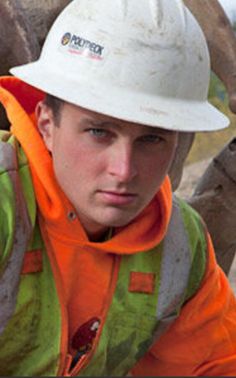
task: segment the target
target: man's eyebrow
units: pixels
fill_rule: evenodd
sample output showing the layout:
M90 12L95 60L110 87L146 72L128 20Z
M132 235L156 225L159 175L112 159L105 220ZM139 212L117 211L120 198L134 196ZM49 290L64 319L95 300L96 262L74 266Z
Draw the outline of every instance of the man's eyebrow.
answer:
M173 130L170 130L164 129L160 127L156 127L146 126L148 127L143 130L145 130L149 133L154 134L172 134L173 132Z
M119 128L120 126L119 124L112 121L110 121L99 119L94 120L94 119L89 118L85 118L84 121L84 122L89 124L95 127L108 127Z
M84 117L84 122L91 125L95 127L110 127L119 129L120 127L125 126L121 123L119 123L112 120L94 119L92 119L88 117L86 117L85 119ZM140 127L140 131L141 130L145 133L155 134L159 134L168 135L173 133L173 130L170 130L164 129L160 127L154 127L146 125L135 123L135 127L136 126ZM130 124L132 123L130 122L126 122ZM120 122L124 122L126 121L122 121Z

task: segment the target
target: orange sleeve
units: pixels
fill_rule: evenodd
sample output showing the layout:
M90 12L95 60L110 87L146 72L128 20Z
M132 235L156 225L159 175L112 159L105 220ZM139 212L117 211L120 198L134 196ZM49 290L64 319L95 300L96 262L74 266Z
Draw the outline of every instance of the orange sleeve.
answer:
M201 287L195 296L184 305L178 318L171 326L167 332L153 345L149 351L136 365L131 372L133 376L236 376L236 300L231 288L225 275L216 262L212 243L208 235L208 241L209 259L206 273Z

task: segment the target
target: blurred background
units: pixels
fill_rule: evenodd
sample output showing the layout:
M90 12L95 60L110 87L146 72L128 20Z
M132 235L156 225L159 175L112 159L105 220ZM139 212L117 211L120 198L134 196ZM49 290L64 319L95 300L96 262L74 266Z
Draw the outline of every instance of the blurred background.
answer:
M217 132L211 133L198 133L196 134L194 143L186 160L185 165L187 165L208 159L212 157L220 151L227 142L231 139L236 136L236 115L230 112L228 105L228 99L226 91L224 86L217 76L212 72L211 77L211 83L209 93L209 101L223 112L230 118L231 122L230 127L225 130ZM225 11L230 20L236 34L236 0L219 0Z
M196 133L194 142L186 160L184 168L183 175L180 185L176 192L183 197L187 198L191 196L198 180L210 163L212 158L221 151L224 146L228 144L228 142L236 136L236 114L234 114L229 110L227 93L225 87L218 77L212 72L209 93L209 101L215 106L229 117L230 121L230 127L222 131L211 133ZM219 0L230 20L235 33L236 33L236 0ZM236 257L235 257L228 276L231 285L236 295Z

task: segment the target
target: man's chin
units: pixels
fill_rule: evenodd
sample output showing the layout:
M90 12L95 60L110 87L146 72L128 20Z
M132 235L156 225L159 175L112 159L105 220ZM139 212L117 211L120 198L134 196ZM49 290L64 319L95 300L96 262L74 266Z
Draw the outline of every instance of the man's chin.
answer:
M122 216L103 216L99 223L103 226L108 227L119 228L124 227L131 223L137 216L140 213L136 212L138 213L135 212L135 214L122 214Z

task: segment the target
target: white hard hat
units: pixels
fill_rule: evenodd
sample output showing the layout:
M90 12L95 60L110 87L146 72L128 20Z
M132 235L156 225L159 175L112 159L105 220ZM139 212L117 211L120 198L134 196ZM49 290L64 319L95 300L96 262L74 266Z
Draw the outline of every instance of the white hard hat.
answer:
M91 110L123 120L166 129L185 131L201 131L222 129L228 125L228 118L211 105L207 100L210 71L209 53L203 33L195 19L180 0L73 0L61 13L50 30L38 61L18 67L12 68L10 72L29 84L61 99Z

